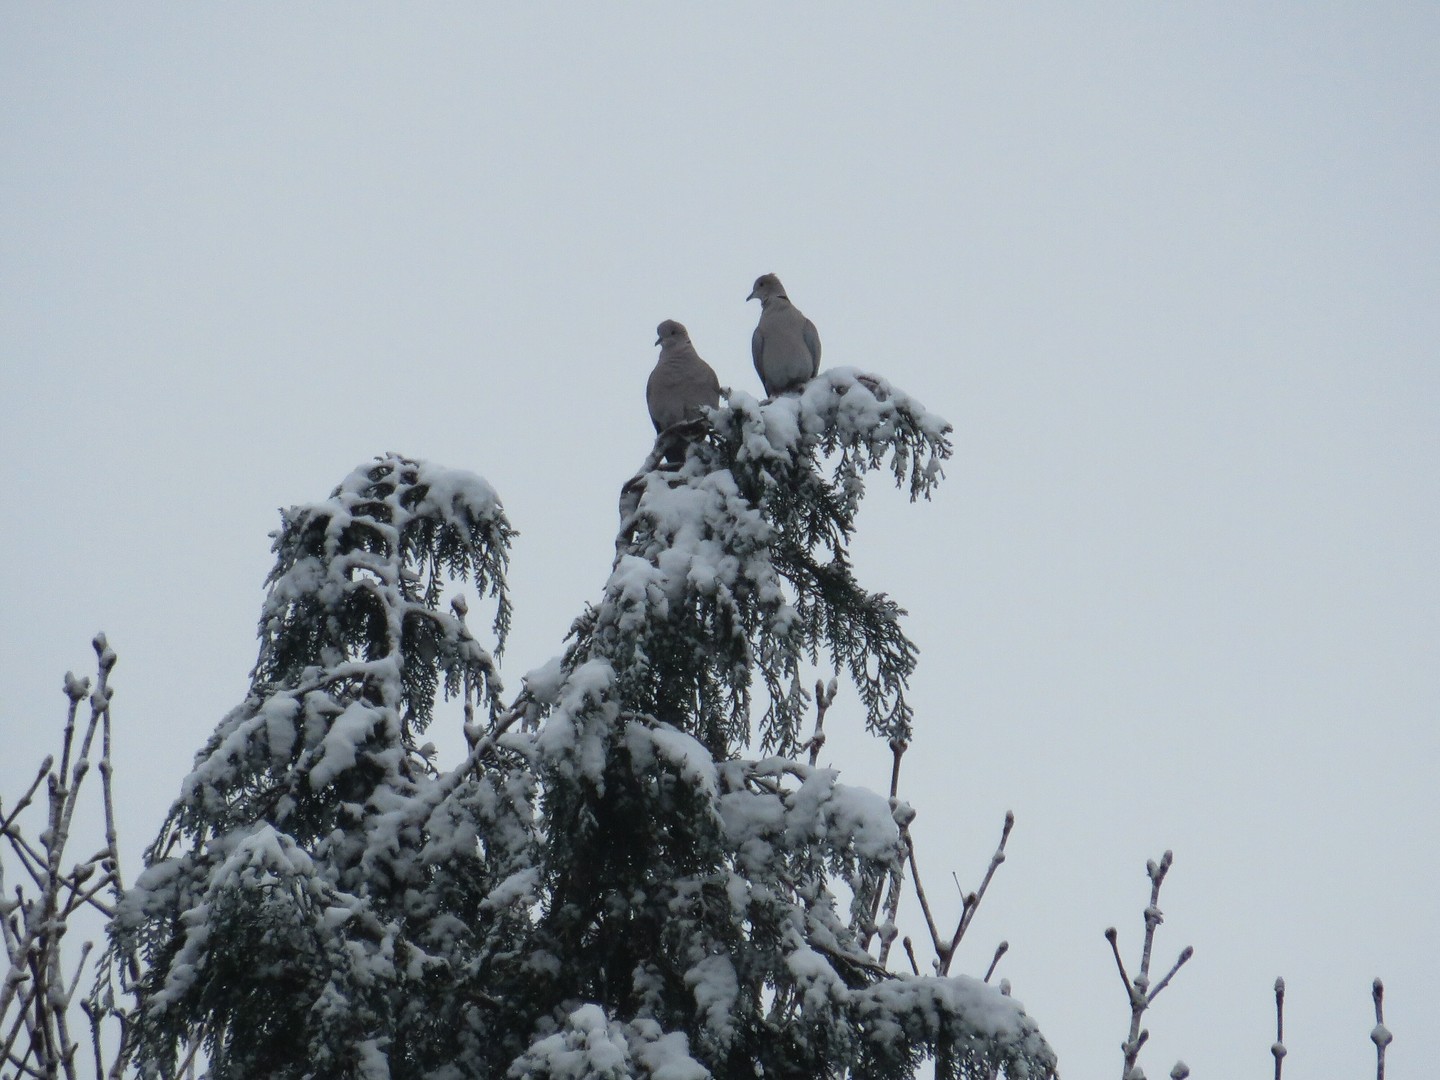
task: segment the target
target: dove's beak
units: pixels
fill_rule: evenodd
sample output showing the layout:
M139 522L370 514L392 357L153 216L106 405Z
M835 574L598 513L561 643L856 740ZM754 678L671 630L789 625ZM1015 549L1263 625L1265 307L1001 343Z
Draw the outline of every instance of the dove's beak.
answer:
M754 299L758 296L756 290L752 289L750 293L746 298L747 302L752 299Z
M661 344L661 338L657 336L657 337L654 344L658 345Z

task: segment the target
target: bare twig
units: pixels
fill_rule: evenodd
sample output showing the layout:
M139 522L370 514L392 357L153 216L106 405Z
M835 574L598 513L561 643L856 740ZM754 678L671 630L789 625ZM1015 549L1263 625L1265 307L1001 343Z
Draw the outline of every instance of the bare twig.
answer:
M1271 1051L1274 1058L1274 1080L1282 1080L1283 1061L1287 1053L1284 1043L1283 1017L1285 986L1283 977L1277 977L1274 986L1276 1009L1276 1038L1272 1046Z
M862 946L868 949L871 935L878 932L881 940L878 959L882 966L888 962L889 951L898 932L897 919L899 902L904 880L903 867L892 867L887 876L887 898L885 902L885 917L883 923L876 926L873 913L870 922L862 931ZM875 902L879 901L879 890Z
M68 702L59 758L47 757L28 790L0 824L0 831L35 886L31 896L24 885L15 885L13 902L0 900L0 937L4 941L8 970L0 989L0 1060L17 1070L13 1075L76 1080L79 1046L70 1033L70 1012L83 976L91 967L92 942L82 943L77 961L67 961L63 948L73 914L90 905L109 918L115 907L99 898L108 887L117 900L121 894L110 768L109 675L117 659L101 634L93 642L100 673L92 691L90 681L66 675L64 689ZM104 849L62 870L83 788L92 766L89 755L99 733L104 755L99 767L106 828ZM23 835L20 817L32 804L43 780L47 796L44 828L33 843ZM81 1006L91 1025L98 1076L103 1074L98 1026L106 1016L120 1014L112 1000L106 1006L90 1000ZM79 705L89 697L90 717L83 726L78 723Z
M46 858L19 833L17 829L12 827L6 831L6 838L10 840L12 848L18 857L21 865L31 877L37 887L43 889L46 883L45 874Z
M998 868L1005 860L1005 848L1010 834L1014 826L1015 820L1013 812L1007 811L1000 841L992 857L980 887L975 893L966 896L961 916L947 948L941 955L940 974L947 974L954 954L970 925Z
M911 870L911 875L932 942L938 957L945 946L930 907L919 873L913 840L907 830L904 837L905 855Z
M1111 947L1122 982L1133 997L1133 985L1126 970L1118 948L1118 931L1113 926L1105 930L1105 936Z
M0 822L0 833L10 835L12 822L31 802L35 793L52 768L54 763L53 756L47 756L37 771L35 778L10 814Z
M180 1071L182 1075L194 1075L195 1060L200 1048L200 1042L192 1042L189 1047L187 1054L182 1063Z
M1381 980L1377 977L1372 984L1372 991L1376 1020L1376 1025L1369 1036L1376 1047L1377 1055L1377 1080L1384 1080L1386 1051L1394 1036L1385 1025L1383 1017L1383 1004L1384 988Z
M1136 1064L1140 1051L1149 1038L1149 1032L1142 1027L1142 1019L1145 1012L1178 971L1193 955L1193 948L1188 946L1181 952L1176 962L1162 979L1152 987L1150 978L1151 962L1156 930L1164 919L1158 905L1159 892L1173 860L1173 852L1167 851L1158 863L1152 861L1147 864L1147 873L1151 882L1150 901L1144 913L1145 930L1140 968L1133 980L1126 970L1118 946L1118 932L1112 927L1105 930L1105 936L1110 945L1130 1004L1131 1020L1128 1036L1122 1046L1125 1055L1122 1080L1130 1080L1140 1074ZM1183 1075L1188 1075L1188 1069L1178 1062L1172 1075L1183 1069Z
M991 963L985 974L983 981L988 983L993 975L1000 960L1008 950L1009 946L1007 941L1002 940L997 947L992 959Z
M1005 847L1015 822L1013 812L1007 812L1000 840L990 862L980 887L976 892L962 895L962 908L954 932L946 938L941 934L921 878L913 837L909 830L909 818L901 824L901 839L904 863L908 864L910 874L936 957L934 964L936 974L948 975L955 954L976 913L998 868L1005 861ZM901 882L898 875L892 881L887 903L887 925L892 925L898 908ZM892 781L892 806L895 800L893 791L898 781L899 766L905 745L892 743L895 753ZM884 964L889 943L886 939L882 944L880 961Z
M900 739L895 739L890 742L892 753L892 769L890 791L890 798L894 799L898 797L898 788L901 763L909 743Z
M838 689L837 679L832 677L827 687L823 680L817 680L815 688L816 719L814 732L806 745L809 751L809 765L815 766L826 739L823 726L826 713L833 702Z
M1168 985L1178 971L1193 955L1193 946L1186 946L1181 952L1172 967L1160 981L1148 992L1147 999L1151 1001Z
M915 975L919 975L920 973L912 940L908 935L903 940L903 946L911 965L912 971Z

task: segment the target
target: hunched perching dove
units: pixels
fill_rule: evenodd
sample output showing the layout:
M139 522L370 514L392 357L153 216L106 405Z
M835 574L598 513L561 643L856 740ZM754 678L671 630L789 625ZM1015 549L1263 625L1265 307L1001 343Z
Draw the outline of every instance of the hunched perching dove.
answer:
M673 320L666 320L657 327L657 344L661 346L659 359L647 382L646 399L652 421L658 434L678 423L699 416L701 406L718 407L720 398L720 385L715 372L697 353L684 326ZM677 438L666 448L665 459L677 464L684 461L684 443Z
M767 395L772 398L788 390L798 388L818 373L821 353L820 341L814 324L790 302L778 277L773 274L765 274L757 279L747 300L759 298L762 304L761 316L752 337L752 353L755 367Z

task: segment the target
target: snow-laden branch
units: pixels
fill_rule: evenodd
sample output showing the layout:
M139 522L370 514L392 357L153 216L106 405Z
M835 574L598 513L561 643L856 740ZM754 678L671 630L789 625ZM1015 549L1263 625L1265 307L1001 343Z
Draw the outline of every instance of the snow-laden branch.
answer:
M718 755L732 752L751 738L752 683L758 678L767 695L759 722L762 745L784 754L796 751L808 695L801 681L803 663L824 653L833 667L848 674L860 694L869 727L886 738L908 740L913 714L904 694L917 652L899 625L903 610L885 594L866 591L854 577L847 552L868 473L884 469L915 498L930 497L950 453L949 425L883 379L839 367L814 378L800 393L761 403L740 392L710 414L710 431L689 444L685 461L677 471L653 467L627 485L615 565L601 600L576 622L566 665L572 672L594 658L611 664L622 697L636 708L688 728Z

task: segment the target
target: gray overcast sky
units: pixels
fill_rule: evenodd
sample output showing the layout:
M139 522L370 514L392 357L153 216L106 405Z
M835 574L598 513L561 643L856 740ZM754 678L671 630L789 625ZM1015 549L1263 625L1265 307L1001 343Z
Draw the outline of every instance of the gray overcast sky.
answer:
M1369 1075L1370 978L1387 980L1391 1080L1421 1080L1439 1059L1440 470L1440 7L1431 3L620 6L7 4L0 12L0 450L7 465L6 599L0 609L0 792L11 793L56 737L63 671L90 669L89 635L103 627L115 647L122 827L133 873L197 747L245 689L276 507L321 497L356 464L390 448L484 474L519 527L509 682L546 659L609 568L617 491L651 443L642 395L660 319L680 318L725 383L758 392L748 355L753 277L774 270L822 333L826 362L877 370L955 423L957 454L937 502L916 507L877 489L857 542L862 580L899 598L921 649L919 742L905 769L932 893L957 908L949 871L975 886L1008 808L1020 824L958 966L977 972L1002 936L1013 946L1002 967L1075 1078L1116 1075L1127 1010L1101 931L1113 923L1137 950L1146 859L1175 848L1159 956L1194 943L1197 957L1156 1005L1146 1071L1158 1078L1181 1056L1203 1077L1269 1076L1273 977L1288 978L1287 1077ZM854 779L883 786L886 751L849 738L837 704L835 760Z

